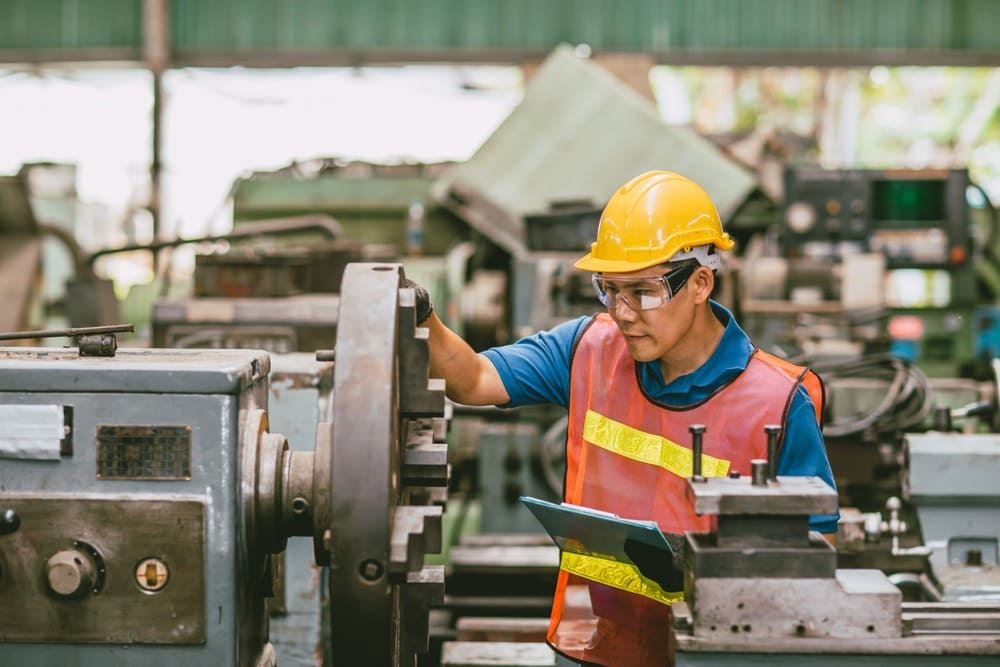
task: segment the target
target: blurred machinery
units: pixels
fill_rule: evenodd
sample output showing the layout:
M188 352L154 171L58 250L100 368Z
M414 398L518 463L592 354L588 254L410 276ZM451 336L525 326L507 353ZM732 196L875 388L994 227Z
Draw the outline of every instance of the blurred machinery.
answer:
M785 197L776 245L747 252L742 266L742 320L759 345L781 349L788 354L831 354L840 356L890 349L895 355L918 362L930 376L954 376L974 358L973 312L980 300L977 264L991 244L978 241L966 196L971 184L966 170L824 170L818 167L788 166L785 173Z
M14 613L0 616L0 663L9 664L125 665L275 665L274 649L268 640L267 599L272 593L275 559L293 535L312 536L316 562L329 566L329 656L334 664L411 665L427 645L428 606L443 596L443 568L424 566L424 554L440 549L441 502L447 483L443 383L427 379L426 332L415 327L413 290L400 289L403 274L399 265L355 264L346 269L336 342L331 421L317 424L314 450L291 449L285 436L270 431L268 416L268 356L261 351L116 349L108 333L69 349L9 348L0 352L0 500L0 594Z
M40 326L46 320L49 297L55 298L70 326L83 327L106 325L118 321L118 308L111 281L98 278L91 269L85 252L76 241L72 231L63 226L38 219L28 186L28 170L23 169L16 176L0 176L0 296L6 305L0 314L0 330L10 331ZM60 284L45 286L42 276L49 272L42 260L60 249L69 256L67 275L54 273ZM47 247L54 242L55 248Z
M785 200L776 236L751 244L741 261L739 310L741 322L757 345L809 364L825 379L827 398L824 435L843 506L842 538L838 544L841 563L916 575L928 570L923 557L915 551L894 556L888 542L863 537L864 516L882 511L889 499L901 495L908 470L905 441L935 427L935 409L952 410L994 399L997 387L980 372L969 378L974 361L990 356L988 319L980 303L989 287L979 267L990 263L992 240L984 240L972 218L969 174L964 170L938 171L823 170L817 167L789 166L785 172ZM896 508L901 521L916 524L913 505ZM976 431L976 420L956 415L955 428ZM917 532L900 538L916 547Z
M345 236L368 247L388 250L404 264L407 274L428 290L440 317L447 325L479 348L507 340L507 275L491 256L495 251L489 243L471 243L472 239L482 240L470 227L431 197L431 186L448 164L383 165L325 159L291 166L272 172L257 172L233 185L234 230L239 231L275 215L314 215L335 216ZM314 239L300 234L290 240L298 245L311 244Z
M231 247L224 253L196 255L193 295L188 298L166 298L157 300L153 305L152 336L154 346L193 348L256 348L281 353L318 349L335 334L342 273L348 263L366 258L363 244L342 238L343 230L337 222L328 216L309 215L297 217L259 221L229 233L203 239L238 243L253 240L257 245ZM308 246L274 247L275 239L303 233L321 234L325 239ZM152 250L200 241L194 238L141 247ZM129 250L125 248L95 253L94 259L104 254Z

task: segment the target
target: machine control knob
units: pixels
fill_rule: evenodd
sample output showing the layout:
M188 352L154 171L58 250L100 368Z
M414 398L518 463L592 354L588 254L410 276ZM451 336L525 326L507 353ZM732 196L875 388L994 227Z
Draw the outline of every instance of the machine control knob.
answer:
M12 509L9 508L4 510L0 511L0 536L9 534L15 532L19 529L21 521L17 513Z
M46 566L47 580L50 590L61 597L76 597L82 595L93 587L95 580L95 568L88 555L80 551L70 549L58 552L49 558Z

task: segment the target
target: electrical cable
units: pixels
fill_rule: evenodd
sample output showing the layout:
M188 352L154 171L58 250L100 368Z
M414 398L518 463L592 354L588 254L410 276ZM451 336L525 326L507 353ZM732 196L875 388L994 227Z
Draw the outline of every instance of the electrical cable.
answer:
M844 438L872 433L877 434L895 433L918 429L927 419L934 407L934 394L926 375L915 365L886 353L854 360L833 362L818 362L809 366L820 375L828 387L838 379L857 378L880 380L887 382L888 386L880 403L865 414L851 416L826 423L823 434L828 438Z

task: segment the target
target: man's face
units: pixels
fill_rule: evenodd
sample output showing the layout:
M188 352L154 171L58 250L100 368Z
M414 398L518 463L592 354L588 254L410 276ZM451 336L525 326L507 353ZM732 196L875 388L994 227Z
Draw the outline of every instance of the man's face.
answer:
M636 361L647 362L665 357L677 346L691 326L696 312L695 307L700 300L706 272L712 281L711 271L704 267L698 267L686 283L670 300L656 308L647 310L633 309L618 299L609 306L608 312L624 335L630 354ZM637 280L659 278L670 270L662 265L628 273L606 273L601 276L604 280L625 290Z

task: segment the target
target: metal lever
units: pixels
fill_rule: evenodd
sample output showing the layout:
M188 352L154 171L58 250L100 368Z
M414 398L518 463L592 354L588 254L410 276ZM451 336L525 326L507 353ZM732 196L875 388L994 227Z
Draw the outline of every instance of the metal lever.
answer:
M117 343L116 334L134 332L134 326L130 324L32 331L0 333L0 341L13 340L23 340L37 338L70 337L76 339L80 356L103 357L114 357L117 349Z
M19 529L21 523L20 518L13 509L7 509L0 512L0 536L9 534L15 532Z
M692 436L692 481L697 482L702 482L707 481L702 474L702 458L703 444L702 440L706 427L701 424L689 425L689 431Z

